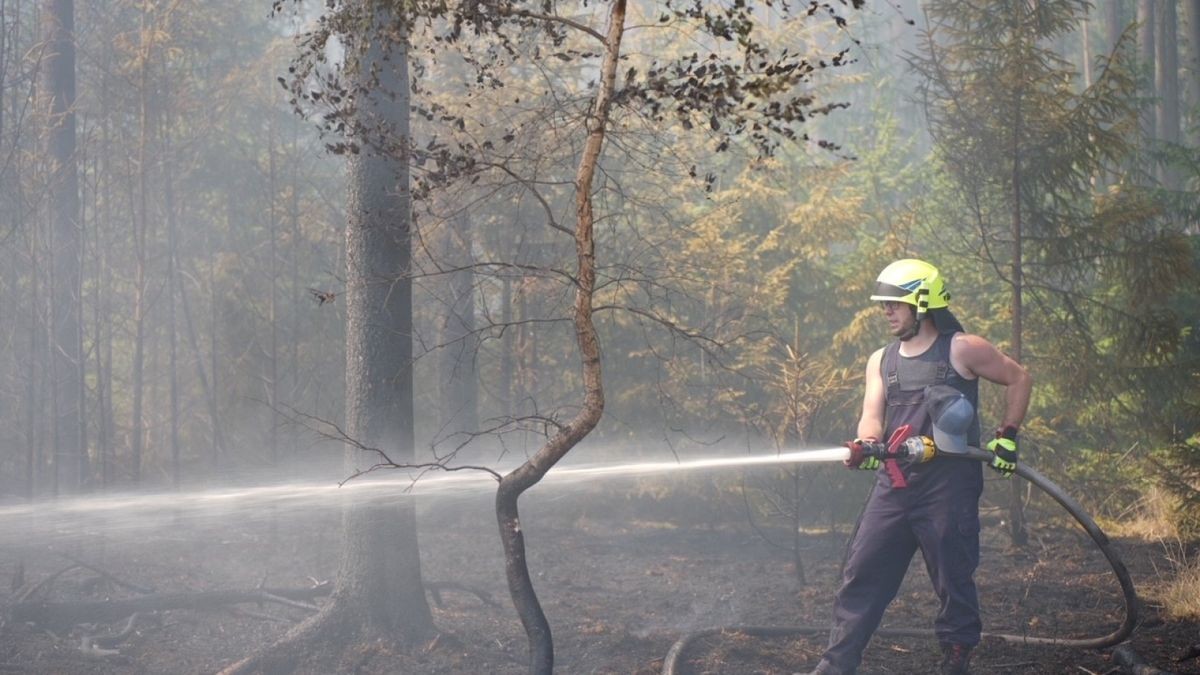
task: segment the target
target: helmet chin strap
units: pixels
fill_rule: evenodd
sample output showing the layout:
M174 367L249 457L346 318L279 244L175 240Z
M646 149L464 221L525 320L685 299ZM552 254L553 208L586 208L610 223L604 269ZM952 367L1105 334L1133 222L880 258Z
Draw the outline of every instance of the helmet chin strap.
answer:
M916 304L914 308L914 321L911 327L897 338L903 342L910 340L917 335L920 329L922 321L927 317L928 300L929 290L923 281L921 285L916 292Z

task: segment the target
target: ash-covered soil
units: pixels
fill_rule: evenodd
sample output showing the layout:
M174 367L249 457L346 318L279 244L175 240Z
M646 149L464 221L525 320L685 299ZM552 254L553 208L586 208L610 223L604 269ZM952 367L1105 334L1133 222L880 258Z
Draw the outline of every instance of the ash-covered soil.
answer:
M817 634L764 638L736 633L736 626L825 626L850 523L805 533L801 540L802 584L791 552L791 533L782 523L752 522L740 498L676 499L671 490L649 490L631 480L556 489L538 485L522 499L522 515L536 588L554 630L557 673L659 673L671 644L691 632L726 627L731 630L695 641L681 656L679 673L803 673L817 662L825 636ZM118 527L0 538L0 580L4 580L4 622L0 630L0 672L132 674L213 673L275 639L307 614L305 609L269 603L165 611L139 617L126 640L104 652L82 650L86 636L120 633L126 621L52 628L10 620L19 589L41 584L37 597L61 602L136 597L139 593L117 581L159 594L306 585L333 577L338 559L338 516L335 509L262 508L218 520L140 527ZM303 673L527 673L525 637L509 600L490 493L473 496L424 500L420 508L422 562L426 581L443 589L429 595L439 636L414 647L366 643L301 667ZM1019 551L1009 547L1005 527L994 518L985 523L983 560L978 576L986 631L1065 638L1092 637L1110 633L1122 618L1121 595L1105 560L1083 533L1047 507L1033 514L1032 543ZM975 654L974 673L1120 673L1109 653L986 639ZM1200 639L1198 622L1166 620L1149 600L1132 644L1149 663L1177 673L1200 673L1200 660L1174 661ZM935 638L874 638L860 673L935 673L938 657ZM930 628L936 604L919 555L885 619L885 628ZM1159 543L1118 538L1117 545L1144 597L1170 577L1172 552Z

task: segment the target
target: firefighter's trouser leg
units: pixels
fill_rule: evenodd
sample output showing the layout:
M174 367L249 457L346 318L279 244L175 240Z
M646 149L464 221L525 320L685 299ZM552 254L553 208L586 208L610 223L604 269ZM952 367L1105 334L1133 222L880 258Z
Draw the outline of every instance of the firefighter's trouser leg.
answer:
M842 672L853 673L858 666L867 643L879 624L885 609L895 596L902 582L912 557L918 546L918 539L910 528L905 506L894 490L877 486L862 516L844 568L842 586L836 597L830 639L823 659Z
M931 582L940 602L940 610L934 625L939 642L943 644L961 644L971 648L979 643L981 627L977 591L973 576L979 562L979 528L978 508L979 490L969 481L948 481L935 492L926 494L930 498L914 505L909 515L910 526L917 537Z

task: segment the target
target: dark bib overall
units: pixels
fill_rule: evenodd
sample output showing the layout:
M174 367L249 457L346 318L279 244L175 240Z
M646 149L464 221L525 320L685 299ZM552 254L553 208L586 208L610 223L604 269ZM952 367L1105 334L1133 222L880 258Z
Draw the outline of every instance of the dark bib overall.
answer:
M974 646L979 640L981 626L976 588L972 577L979 561L978 501L983 487L982 464L972 459L939 455L927 463L901 465L909 487L894 488L884 470L877 471L877 482L863 512L844 567L843 582L835 602L832 633L824 659L844 672L854 672L871 636L878 627L885 609L898 592L913 555L919 548L941 605L934 629L940 642ZM900 426L910 423L916 435L932 436L932 424L924 406L924 388L932 384L946 384L957 388L978 410L978 380L964 380L949 363L951 334L942 334L922 355L906 357L899 355L899 341L886 347L880 368L887 390L885 440ZM976 418L968 435L968 444L979 447L979 422Z

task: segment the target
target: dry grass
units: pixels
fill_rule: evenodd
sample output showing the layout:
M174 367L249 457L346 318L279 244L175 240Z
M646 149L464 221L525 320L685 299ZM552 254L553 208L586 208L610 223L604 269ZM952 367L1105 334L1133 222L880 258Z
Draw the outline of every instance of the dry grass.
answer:
M1113 535L1160 542L1163 548L1165 565L1157 569L1157 580L1144 590L1160 606L1168 617L1175 620L1200 618L1200 553L1189 553L1186 533L1181 530L1179 514L1180 502L1175 496L1160 488L1151 488L1124 516L1104 524L1104 528Z
M1138 502L1130 507L1124 515L1103 524L1104 529L1113 535L1139 538L1148 541L1179 540L1182 534L1177 526L1179 503L1177 498L1165 490L1157 487L1151 487Z
M1200 559L1195 555L1191 559L1171 560L1175 568L1173 578L1167 580L1159 591L1159 599L1169 619L1187 619L1200 618Z

